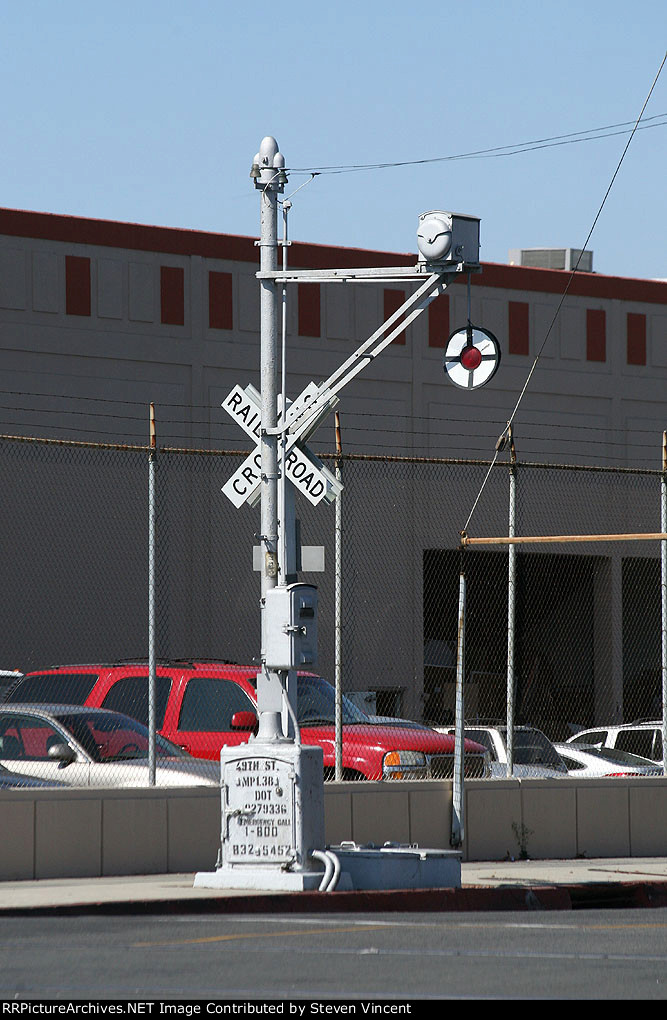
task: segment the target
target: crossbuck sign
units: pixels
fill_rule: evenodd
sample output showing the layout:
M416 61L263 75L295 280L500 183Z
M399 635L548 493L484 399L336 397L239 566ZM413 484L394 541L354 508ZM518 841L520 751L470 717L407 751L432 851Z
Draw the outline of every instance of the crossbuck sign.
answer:
M255 450L247 457L222 488L223 492L238 509L246 502L253 506L260 497L261 469L261 452L259 444L261 435L261 396L250 384L244 390L237 384L221 405L227 412L257 444ZM298 442L288 434L285 457L285 474L296 490L302 493L315 506L323 499L333 501L342 489L342 485L336 478L306 446L303 435ZM288 425L320 391L315 383L310 383L299 396L287 409L286 420ZM320 413L307 434L312 433L322 419L331 409L331 403Z

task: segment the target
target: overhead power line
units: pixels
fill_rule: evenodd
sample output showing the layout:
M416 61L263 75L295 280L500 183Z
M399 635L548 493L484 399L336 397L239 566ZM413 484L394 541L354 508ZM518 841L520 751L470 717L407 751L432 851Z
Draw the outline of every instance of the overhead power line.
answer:
M337 174L421 165L460 160L495 158L515 155L540 149L591 141L626 134L633 134L638 130L667 126L667 113L661 113L648 118L641 119L641 123L632 121L598 127L570 133L462 153L418 159L379 162L364 164L332 165L289 168L287 172L295 173L326 174Z
M667 59L666 51L659 67L612 176L583 245L576 263L568 278L564 289L551 321L510 416L503 431L497 441L493 460L475 500L462 530L466 532L481 497L491 472L500 452L503 448L523 398L529 385L541 356L549 339L582 258L594 231L632 141L641 121Z

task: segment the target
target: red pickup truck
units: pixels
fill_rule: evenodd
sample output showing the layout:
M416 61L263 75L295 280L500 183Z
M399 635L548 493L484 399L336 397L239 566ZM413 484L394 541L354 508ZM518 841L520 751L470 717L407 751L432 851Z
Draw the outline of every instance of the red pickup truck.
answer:
M195 757L218 760L222 746L246 743L256 728L256 667L219 662L173 661L156 667L156 724L159 732ZM374 723L344 696L342 758L344 780L445 779L453 775L454 737L417 724ZM77 704L112 709L148 724L148 667L145 661L103 664L65 665L26 674L11 687L5 698L7 703ZM298 676L297 713L302 743L323 747L325 779L333 779L335 766L335 690L323 677L302 672ZM489 774L489 754L484 747L468 738L464 743L465 775L482 777Z

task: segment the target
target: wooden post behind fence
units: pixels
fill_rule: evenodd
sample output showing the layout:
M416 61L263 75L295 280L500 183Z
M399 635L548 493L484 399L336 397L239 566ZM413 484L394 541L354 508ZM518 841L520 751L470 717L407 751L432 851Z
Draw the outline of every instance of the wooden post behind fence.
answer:
M461 542L462 546L501 544L505 545L516 544L558 543L586 542L643 541L660 541L667 540L667 533L660 532L658 533L644 533L572 535L522 536L478 537L469 537L464 532L461 536Z

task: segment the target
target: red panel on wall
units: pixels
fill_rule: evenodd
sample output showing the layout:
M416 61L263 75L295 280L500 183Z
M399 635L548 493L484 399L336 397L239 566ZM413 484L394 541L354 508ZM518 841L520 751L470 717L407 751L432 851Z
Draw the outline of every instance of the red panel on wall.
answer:
M65 264L66 270L66 313L70 315L91 316L91 280L90 259L86 257L66 256Z
M179 267L172 267L160 266L160 275L161 323L173 325L184 325L184 270Z
M300 283L298 287L298 332L300 336L315 337L321 337L320 310L320 285L316 283Z
M428 343L429 347L446 348L450 331L450 316L449 295L444 294L432 301L428 307Z
M646 347L646 318L645 314L639 313L627 313L627 363L631 365L645 365L647 356Z
M604 362L606 359L606 314L604 310L600 310L588 309L586 315L586 357L588 361Z
M229 330L233 329L233 308L232 285L232 274L227 272L210 271L209 276L209 328Z
M384 318L385 320L391 315L404 303L406 299L404 291L395 289L384 289ZM391 342L404 345L406 342L406 331L404 330Z
M529 305L525 302L510 301L508 313L508 328L509 336L508 351L510 354L529 355Z

